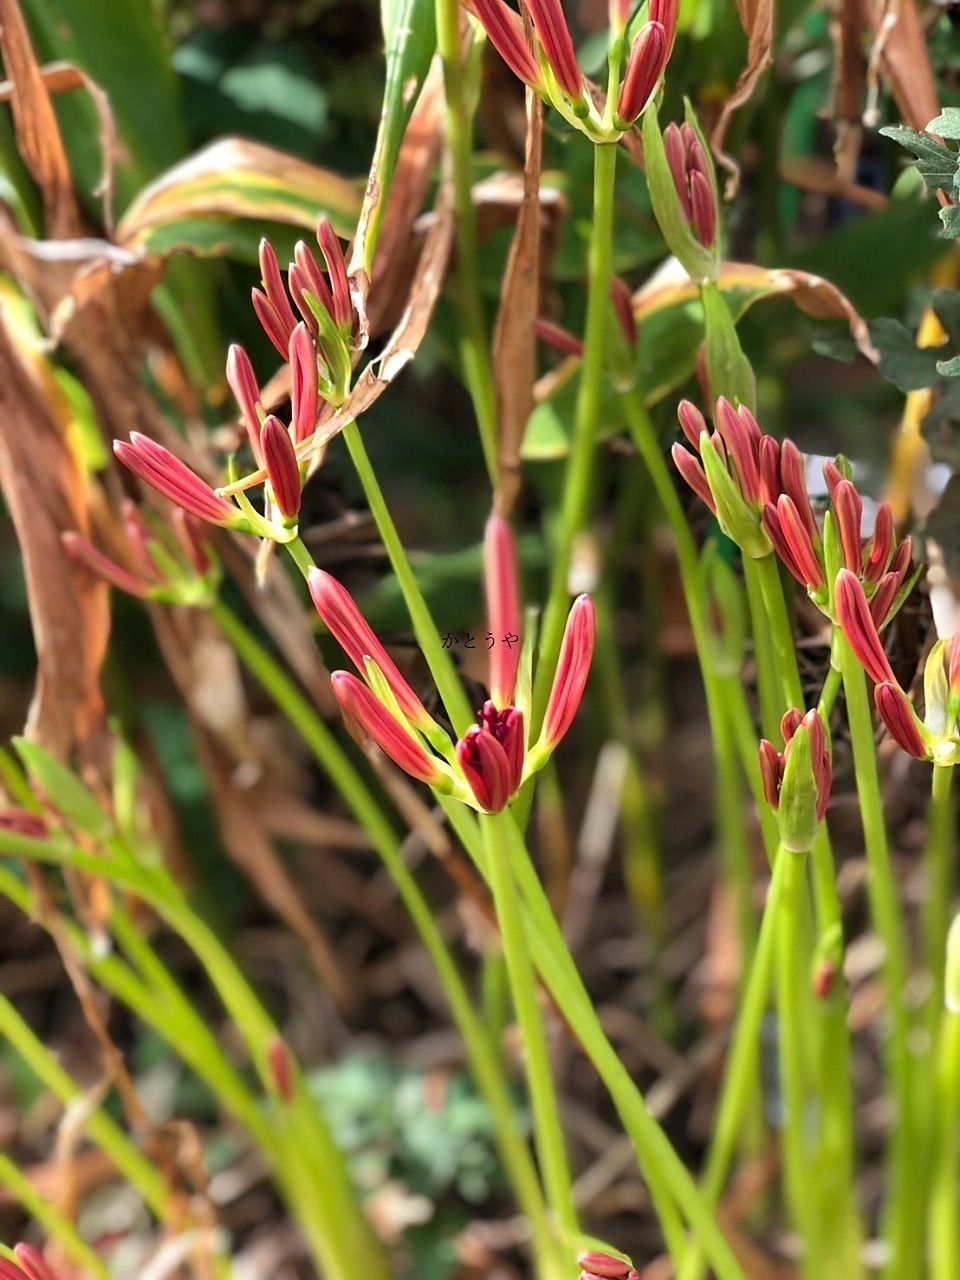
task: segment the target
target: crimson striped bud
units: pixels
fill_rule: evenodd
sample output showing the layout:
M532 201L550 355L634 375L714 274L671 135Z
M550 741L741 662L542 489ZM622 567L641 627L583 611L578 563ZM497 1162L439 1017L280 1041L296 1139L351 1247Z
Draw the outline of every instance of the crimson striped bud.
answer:
M766 739L761 741L759 752L760 773L766 801L777 811L781 840L786 850L802 853L810 849L818 826L825 816L832 784L832 770L829 747L823 722L815 708L804 715L794 708L785 715L781 723L785 744L781 753Z
M615 273L611 278L610 292L616 317L628 345L632 348L636 348L638 340L638 334L634 312L632 294L626 282Z
M185 510L212 524L228 527L237 525L241 518L237 508L219 495L183 462L163 446L137 432L132 432L129 442L114 441L114 454L127 468Z
M632 44L617 104L617 122L624 126L631 124L639 117L653 97L667 61L668 49L667 37L663 27L658 21L645 23L636 36Z
M499 812L509 803L521 785L524 753L522 714L514 707L498 711L488 702L481 714L481 723L470 727L456 745L457 761L480 807L486 812Z
M650 0L648 11L649 20L659 22L663 27L667 37L668 48L672 48L676 34L679 0Z
M18 1243L14 1248L14 1253L27 1280L58 1280L57 1274L39 1251L30 1245L23 1243Z
M897 683L879 637L862 584L856 574L845 568L840 570L836 582L834 596L837 622L858 661L874 683Z
M678 471L687 484L708 508L716 516L716 505L702 466L690 452L677 442L671 447L671 456Z
M781 454L781 445L770 435L762 435L758 451L758 464L760 475L760 502L764 504L775 502L782 490L780 458Z
M560 0L524 0L546 59L561 90L570 100L577 102L583 97L583 78L577 59L571 35L565 18Z
M259 245L259 261L264 294L274 309L282 328L289 333L295 325L295 319L284 284L277 256L271 244L266 238L262 238Z
M885 501L880 504L877 510L873 534L870 544L866 565L863 572L863 577L866 582L877 582L886 571L891 559L895 541L894 522L890 503Z
M928 758L929 752L921 732L918 720L911 704L905 693L897 684L886 681L876 685L874 692L874 699L877 710L890 735L904 751L915 758L924 759Z
M252 365L244 348L235 342L229 347L226 368L226 378L240 410L254 456L259 463L261 458L259 441L262 411L260 391Z
M793 500L783 493L778 500L777 511L782 534L788 545L793 559L801 573L801 580L811 590L817 590L825 585L824 573L808 530Z
M578 1259L578 1264L584 1273L591 1277L598 1277L602 1280L625 1280L631 1269L631 1263L602 1251L592 1250L581 1255Z
M858 492L852 482L846 479L841 479L834 488L832 495L832 503L837 522L838 530L846 568L859 575L863 567L863 557L861 533L862 511L862 501Z
M780 457L782 491L790 497L812 540L817 539L819 535L807 488L804 461L800 452L791 440L787 439L782 442Z
M698 170L692 170L689 176L690 200L692 212L691 223L694 233L700 244L707 248L712 246L716 238L717 214L716 204L712 187L708 179Z
M315 319L303 299L303 294L308 292L316 298L326 312L332 315L334 302L331 289L314 255L303 240L298 240L294 248L294 263L288 268L288 277L292 296L305 320L315 323Z
M261 445L264 465L276 505L286 522L295 521L300 509L302 495L300 471L293 443L286 427L275 415L269 415L264 422L261 437Z
M290 341L288 355L292 376L291 405L291 428L295 442L299 443L311 437L316 429L319 405L317 353L308 326L302 321L294 327Z
M436 760L394 716L364 683L351 674L343 671L334 671L331 676L333 690L342 709L385 754L406 773L418 780L433 786L441 786L447 782Z
M567 618L557 666L544 719L541 741L551 751L567 732L579 706L589 675L596 635L596 622L594 605L590 597L584 593L574 601Z
M474 11L488 37L507 65L526 84L535 88L540 85L541 77L536 58L526 41L520 17L501 0L473 0Z
M35 839L45 839L49 834L49 828L45 819L39 814L32 811L12 806L0 808L0 831Z
M689 224L692 220L692 208L687 178L687 156L684 138L680 128L676 123L670 122L663 131L663 145L671 175L684 216Z
M724 444L728 456L734 464L741 493L746 503L757 504L760 498L759 451L759 428L755 433L750 426L756 427L755 421L738 413L726 398L721 396L716 403L714 419L717 430Z
M346 333L352 332L354 312L344 254L341 243L328 218L324 215L319 220L317 230L317 240L326 265L329 279L331 300L329 311L336 324Z
M687 439L695 450L699 451L701 434L708 429L704 414L690 401L685 399L678 404L677 414L680 426Z
M492 702L498 709L513 703L521 647L519 642L522 628L518 565L515 539L510 522L494 512L487 521L484 540L484 578L488 625L494 639L489 658L489 683ZM507 637L514 637L514 642L507 643Z
M308 589L317 612L331 633L337 640L359 671L365 672L365 656L371 657L379 668L404 714L419 728L433 724L432 718L377 638L348 591L331 574L313 567L308 574Z
M267 1065L275 1088L282 1101L289 1104L294 1099L294 1075L290 1052L286 1042L277 1034L271 1040L267 1047L266 1056Z
M292 316L290 327L286 326L273 303L259 290L255 288L251 293L252 305L262 328L282 358L286 359L289 343L289 338L295 322Z
M876 586L876 590L869 600L870 613L878 632L883 630L890 618L890 614L900 589L900 577L895 573L891 572L884 575Z
M142 576L149 581L158 581L158 575L155 562L151 552L151 546L155 540L154 532L137 505L130 498L125 498L121 506L125 533L132 549L137 566ZM175 508L174 517L186 518L186 513L180 508Z

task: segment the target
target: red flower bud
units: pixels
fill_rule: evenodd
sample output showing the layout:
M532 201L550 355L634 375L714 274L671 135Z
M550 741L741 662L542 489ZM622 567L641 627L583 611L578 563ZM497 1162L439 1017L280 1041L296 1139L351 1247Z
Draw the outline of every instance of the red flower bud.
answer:
M870 678L877 684L885 682L897 683L882 645L862 586L857 576L849 569L841 569L837 578L835 590L835 599L837 622L856 657Z
M535 322L535 331L539 339L547 345L564 354L582 358L584 347L581 340L564 328L544 318L538 318Z
M353 306L343 250L341 243L328 218L324 215L319 220L317 230L317 240L326 265L329 277L332 302L329 310L336 324L347 333L353 330Z
M676 467L688 485L715 516L716 508L712 493L707 482L705 474L701 465L691 453L678 443L672 445L671 454Z
M821 588L825 583L823 571L815 551L808 531L792 499L783 493L777 503L777 512L783 537L788 544L792 558L802 574L801 579L809 589L815 590Z
M617 320L630 348L636 348L638 340L638 335L632 297L629 287L622 278L614 274L611 279L610 292Z
M862 499L851 481L842 478L833 488L832 501L846 568L859 575L863 568L863 558L861 534L862 508Z
M343 709L394 763L415 779L432 785L441 781L442 775L435 759L397 720L364 683L347 672L335 671L331 677L334 693Z
M287 356L290 338L295 322L291 313L291 322L288 328L274 304L259 289L253 289L251 293L252 305L259 321L266 334L284 360Z
M511 70L526 84L536 88L540 81L540 71L535 57L525 40L521 21L516 13L500 0L473 0L473 8L489 39Z
M750 426L750 420L744 418L736 411L725 397L720 397L716 404L714 420L718 432L724 444L728 456L733 462L743 499L752 505L758 503L760 498L760 481L758 461L759 447L759 430L755 435Z
M862 575L866 582L877 582L884 574L890 561L894 543L894 522L890 502L883 502L878 506L873 535L871 540L868 558Z
M561 90L570 99L576 101L582 97L583 82L573 43L560 0L524 0L546 58Z
M252 365L246 352L239 344L234 343L229 347L226 368L226 375L228 383L240 409L255 459L260 462L259 440L260 430L260 392Z
M562 641L558 663L545 715L541 739L552 749L566 733L578 709L587 681L594 648L596 632L595 610L591 598L584 594L575 599L568 616Z
M310 332L305 323L301 322L295 326L290 339L288 357L292 373L291 412L291 424L294 440L299 443L309 438L316 428L319 406L317 353Z
M284 1040L279 1036L275 1036L268 1045L266 1055L267 1063L276 1091L282 1101L289 1104L294 1098L294 1083L290 1052Z
M237 523L238 510L217 493L178 458L162 446L137 432L132 432L129 442L114 441L114 453L121 462L140 478L157 489L172 501L206 522L226 527Z
M49 834L48 824L43 817L35 812L16 807L0 808L0 830L34 839L45 839Z
M763 435L759 443L760 498L762 504L774 503L782 490L780 461L781 447L775 439L768 435Z
M667 37L668 46L672 47L676 32L679 0L650 0L648 15L649 20L659 22L663 27Z
M315 568L310 570L308 577L308 589L320 617L360 672L365 672L364 656L369 656L376 662L405 715L417 725L432 723L430 716L362 615L351 595L331 574Z
M300 509L302 492L299 467L294 447L287 429L275 415L269 415L264 422L261 437L263 461L277 507L286 520L295 519Z
M692 213L691 222L697 240L706 248L712 247L716 238L717 214L716 204L712 187L707 177L698 170L692 170L689 175L690 201Z
M903 750L915 758L924 759L928 758L929 752L918 727L913 709L905 693L897 684L885 681L876 685L874 692L874 699L877 710L891 736Z
M494 733L484 726L474 724L456 744L457 760L481 808L488 812L500 812L509 802L518 789L520 780L515 771L504 747Z
M690 401L685 399L678 406L677 414L682 431L694 449L699 452L701 435L707 428L706 420L702 412Z
M495 513L488 518L484 541L484 573L488 626L494 638L489 660L491 697L494 705L500 709L513 702L521 644L505 644L504 638L511 635L520 636L522 628L516 545L512 528L507 520Z
M14 1252L21 1267L28 1280L58 1280L57 1275L40 1252L28 1244L18 1243L14 1248Z
M807 489L803 456L790 439L782 441L780 458L782 491L790 497L812 540L819 537L816 522Z
M668 41L663 27L658 21L645 23L634 39L629 55L617 105L617 118L628 125L639 117L655 92L666 63L668 51Z
M80 534L74 531L66 531L60 534L62 544L68 556L74 563L81 564L119 590L139 598L147 598L149 594L149 585L101 552Z
M599 1277L603 1280L625 1280L631 1268L630 1263L602 1251L590 1251L585 1253L578 1258L578 1264L582 1270L592 1276Z

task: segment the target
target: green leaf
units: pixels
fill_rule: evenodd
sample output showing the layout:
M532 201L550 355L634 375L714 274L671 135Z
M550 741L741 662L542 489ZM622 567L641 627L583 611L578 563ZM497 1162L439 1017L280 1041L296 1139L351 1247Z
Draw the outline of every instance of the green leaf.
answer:
M98 840L107 839L111 832L111 823L85 785L65 766L37 744L18 737L13 740L13 744L31 779L40 785L52 804L74 826Z
M917 347L915 337L899 320L884 317L869 323L871 340L880 353L880 369L884 377L904 393L935 385L937 381L936 356L934 349Z
M954 239L960 237L960 203L955 202L940 208L939 217L943 227L943 237Z
M938 361L936 365L937 371L942 377L951 378L960 377L960 356L955 356L948 360Z
M370 274L383 212L390 188L404 134L421 92L436 47L435 0L381 0L381 20L387 54L383 107L368 183L358 224L354 263L360 257L364 270Z
M711 397L724 395L735 404L740 402L753 411L756 406L756 386L752 368L742 350L736 330L735 320L722 293L714 285L706 285L700 290L704 311L706 358Z
M925 132L937 136L953 140L960 140L960 107L947 108L927 124Z
M957 167L957 154L939 141L904 126L889 126L880 130L881 134L891 139L913 153L916 158L916 167L930 192L940 188L948 190L952 187Z

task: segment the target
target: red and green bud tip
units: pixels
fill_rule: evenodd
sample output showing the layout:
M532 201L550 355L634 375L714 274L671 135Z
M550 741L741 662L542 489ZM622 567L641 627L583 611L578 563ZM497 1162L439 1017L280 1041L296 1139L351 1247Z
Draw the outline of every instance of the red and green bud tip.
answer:
M654 95L665 67L669 51L668 37L664 28L658 21L648 21L639 31L632 44L617 104L617 123L628 126L638 119Z
M488 627L494 638L489 661L489 684L492 703L498 708L503 708L513 703L521 648L519 641L522 625L518 563L515 539L510 523L495 512L487 521L484 540L484 574ZM517 643L505 643L505 637L517 637Z
M324 215L319 220L317 230L317 240L326 265L330 284L331 304L328 309L335 323L347 336L352 332L354 320L354 312L344 254L341 243L328 218Z
M254 457L259 465L261 461L260 444L261 419L263 415L260 391L252 365L246 352L239 344L233 344L229 347L226 368L226 377L231 390L240 410Z
M254 309L262 327L282 358L286 361L290 338L296 321L283 281L275 251L265 238L260 240L259 255L263 291L254 288L251 296Z
M545 318L538 318L535 322L535 331L538 338L546 345L566 355L582 358L584 347L582 340L561 326Z
M429 785L439 785L444 779L435 758L415 739L409 729L402 725L366 684L351 674L343 671L336 671L330 676L334 692L343 711L395 764L412 777Z
M522 713L514 707L499 709L489 700L479 712L479 724L470 727L456 745L457 761L480 807L487 812L499 812L514 798L522 782L525 753L525 733Z
M858 661L872 681L876 684L887 683L898 684L884 650L864 589L857 575L847 568L842 568L837 576L834 595L836 620L844 636Z
M574 601L566 622L558 663L546 710L540 741L551 751L567 732L580 704L589 674L596 637L596 624L595 609L591 598L584 594Z
M715 242L718 217L710 165L696 132L688 122L678 125L671 122L663 132L663 145L676 193L684 216L699 243L706 248L711 248ZM665 58L669 57L672 40L671 36L667 43ZM676 12L674 7L673 21L675 30Z
M239 517L236 507L219 495L184 463L164 447L137 432L132 432L129 442L114 441L114 452L120 462L141 479L148 483L177 505L206 522L224 527L237 525Z
M591 1250L578 1257L578 1264L581 1269L580 1280L629 1280L630 1275L636 1275L630 1262L600 1250Z
M780 723L785 745L781 753L766 739L760 740L759 765L764 794L768 804L777 811L781 840L785 848L800 853L808 851L828 806L832 783L832 767L825 729L816 708L802 716L797 709L789 709Z
M611 279L610 292L615 314L619 325L629 347L635 349L638 342L638 334L633 305L633 299L629 287L622 278L614 274Z
M301 321L295 326L290 339L288 357L292 375L291 408L291 428L294 440L298 444L311 437L316 429L319 407L317 352L307 325Z
M267 1065L274 1088L282 1101L288 1104L293 1101L295 1091L293 1066L289 1049L283 1038L276 1034L267 1046L266 1057Z
M365 659L368 655L378 666L404 714L418 727L433 724L432 718L377 638L348 591L330 573L312 567L308 576L308 589L317 612L329 630L361 673L366 671Z
M40 815L32 811L13 806L0 808L0 830L16 835L24 836L33 839L45 839L49 834L49 828L45 819Z
M539 67L535 56L526 41L521 18L501 0L473 0L473 9L486 34L505 62L518 78L530 87L537 88L541 80Z
M66 531L60 534L62 544L69 558L76 564L82 565L109 584L119 590L141 599L149 597L151 584L138 577L97 549L87 538L75 531Z
M874 692L874 702L880 717L894 741L908 754L919 759L928 759L930 754L920 728L916 714L908 697L898 684L885 681L876 685Z
M576 56L572 38L559 0L523 0L532 21L546 61L553 73L559 87L569 100L576 102L583 97L583 78Z
M265 419L261 435L263 462L276 505L286 522L295 521L300 509L302 493L300 472L295 450L287 428L272 414Z

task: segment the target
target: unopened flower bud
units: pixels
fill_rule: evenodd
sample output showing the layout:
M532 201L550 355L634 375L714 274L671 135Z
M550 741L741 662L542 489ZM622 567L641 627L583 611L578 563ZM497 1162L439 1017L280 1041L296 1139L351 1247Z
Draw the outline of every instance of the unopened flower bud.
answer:
M294 447L287 429L274 415L269 415L264 423L261 435L261 445L263 460L276 505L286 522L295 522L300 509L302 493L299 466Z
M491 700L498 709L513 703L521 649L520 640L522 628L517 554L515 538L510 523L496 512L488 518L484 540L484 574L488 627L495 640L489 656ZM505 643L505 637L515 637L515 643Z
M597 1250L592 1250L581 1255L578 1259L578 1264L585 1273L592 1277L598 1277L602 1280L625 1280L631 1269L631 1264L627 1261L605 1252Z
M558 663L544 719L540 742L551 752L568 730L579 706L588 678L596 636L595 610L591 598L584 594L575 599L568 616L562 641Z
M490 41L513 72L526 84L532 87L538 87L541 80L540 70L536 58L526 42L520 17L501 0L474 0L473 8Z
M176 504L209 523L226 527L234 526L240 521L240 514L235 506L219 495L184 463L167 449L139 433L132 431L129 442L114 441L114 452L119 460L135 474L158 490Z
M642 113L652 98L666 64L668 49L667 36L660 22L652 21L642 27L633 41L620 91L617 107L617 121L624 126L632 124Z
M562 92L573 102L578 102L583 96L583 78L577 59L571 35L562 8L561 0L523 0L529 13L546 60Z
M267 1063L275 1089L282 1101L289 1104L293 1100L294 1094L294 1083L290 1052L284 1040L279 1036L274 1036L267 1048Z

